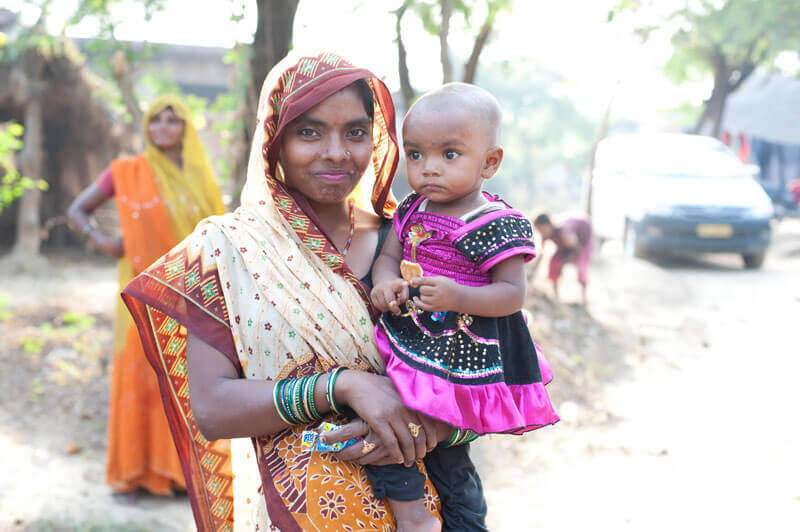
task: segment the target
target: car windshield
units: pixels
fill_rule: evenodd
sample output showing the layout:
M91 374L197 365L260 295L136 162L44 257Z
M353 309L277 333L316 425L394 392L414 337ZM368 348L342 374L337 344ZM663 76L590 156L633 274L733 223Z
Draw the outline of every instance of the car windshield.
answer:
M629 176L664 176L684 178L721 177L729 177L733 178L746 177L747 173L744 167L730 150L722 144L702 142L662 142L657 144L653 143L629 143L625 146L614 146L603 162L617 172Z

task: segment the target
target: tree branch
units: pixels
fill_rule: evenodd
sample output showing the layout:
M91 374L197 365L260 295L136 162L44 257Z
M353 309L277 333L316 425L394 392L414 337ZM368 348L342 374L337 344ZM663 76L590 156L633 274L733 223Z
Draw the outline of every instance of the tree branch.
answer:
M468 60L465 64L463 82L473 84L475 78L480 55L482 52L493 28L493 24L495 19L495 14L490 11L480 31L475 40L472 51Z
M404 102L405 108L408 109L416 94L410 80L410 76L407 61L407 52L402 37L402 20L408 8L411 4L412 0L405 0L398 10L395 11L396 21L396 41L398 49L398 71L400 80L401 92Z
M449 55L449 50L448 39L450 20L452 15L453 5L453 0L440 0L441 4L441 17L442 17L439 35L440 43L440 58L442 66L443 78L443 83L448 83L453 80L452 65Z

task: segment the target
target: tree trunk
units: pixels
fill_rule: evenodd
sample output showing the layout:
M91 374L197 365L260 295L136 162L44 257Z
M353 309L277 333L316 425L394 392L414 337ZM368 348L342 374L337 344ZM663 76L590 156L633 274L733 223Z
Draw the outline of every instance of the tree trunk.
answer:
M25 128L23 148L21 154L21 174L37 181L43 177L43 152L42 105L41 100L42 88L40 82L32 82L28 89L29 99L25 108L24 124ZM32 258L38 256L41 240L40 208L42 192L37 186L26 190L20 200L17 222L17 236L12 255L20 259Z
M257 0L257 26L252 45L249 66L249 79L247 92L244 96L243 127L239 133L240 139L231 145L231 157L234 161L230 177L233 182L233 203L229 208L234 208L238 205L239 194L245 183L249 157L249 151L253 132L256 126L258 101L264 80L273 66L287 55L292 41L294 19L300 0Z
M598 134L592 147L588 172L584 190L584 211L588 220L591 221L592 213L593 178L596 161L596 155L599 144L607 135L610 123L610 120L614 102L620 85L619 79L616 83L611 96L608 102L600 127Z
M396 20L396 41L398 48L398 70L400 81L401 92L405 109L409 108L416 94L411 84L409 70L407 62L407 54L402 37L402 20L407 10L411 3L411 0L406 0L399 9L395 12Z
M490 13L487 18L475 40L472 51L464 69L463 81L466 83L474 84L478 64L480 55L490 35L493 28L494 16Z
M299 0L257 0L258 16L257 26L252 46L253 50L250 63L252 85L257 96L270 69L288 53L292 40L294 20ZM253 122L255 122L255 113L253 113Z
M142 136L142 126L143 114L134 91L134 76L130 65L124 52L120 50L113 55L110 60L111 71L114 78L120 91L125 108L127 112L131 117L131 123L125 126L126 132L126 136L128 140L126 148L135 153L142 151L145 145L145 140Z
M439 35L440 43L440 58L442 66L443 79L443 83L448 83L453 81L453 77L452 66L449 55L449 50L448 39L450 20L452 15L453 5L453 0L441 0L441 17L442 17Z

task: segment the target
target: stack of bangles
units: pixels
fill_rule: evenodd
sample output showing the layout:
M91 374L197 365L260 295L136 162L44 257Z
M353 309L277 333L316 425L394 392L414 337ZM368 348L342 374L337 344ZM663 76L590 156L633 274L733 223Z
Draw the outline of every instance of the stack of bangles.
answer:
M317 382L323 373L291 379L282 379L277 382L273 390L273 400L279 417L289 425L303 424L322 419L325 416L318 411L315 402L315 391ZM326 387L326 399L332 411L338 414L342 414L342 409L336 402L334 395L334 387L339 374L347 367L337 367L329 375Z
M480 436L473 431L468 429L460 429L456 428L452 436L448 441L439 443L439 447L446 448L457 446L472 442Z

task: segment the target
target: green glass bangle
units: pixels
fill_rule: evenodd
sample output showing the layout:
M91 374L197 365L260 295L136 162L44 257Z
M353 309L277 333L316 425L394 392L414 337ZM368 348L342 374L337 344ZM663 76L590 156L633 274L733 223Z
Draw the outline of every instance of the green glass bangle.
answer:
M340 406L336 403L334 395L334 390L335 382L341 372L347 368L343 366L339 366L333 370L330 374L327 382L326 391L326 398L330 406L331 410L337 414L342 414Z
M308 409L312 419L318 420L322 417L319 413L316 407L315 400L315 393L317 382L322 374L318 373L310 378L309 388L307 397Z
M301 421L294 410L293 403L293 394L296 383L296 379L289 379L288 378L283 390L283 398L285 411L293 424L299 424Z
M302 386L303 412L308 419L310 421L314 420L310 408L309 391L311 382L313 377L311 376L304 376L303 379Z
M294 425L288 418L283 410L282 405L283 401L281 391L282 388L285 383L285 379L283 379L278 381L275 385L273 389L273 401L277 412L282 421L283 421L288 425Z
M293 413L300 423L308 422L302 410L302 379L298 378L292 380L292 387L291 400L293 408Z
M478 439L479 435L475 432L471 430L467 429L469 430L464 431L464 436L462 440L459 444L464 444L469 443Z

